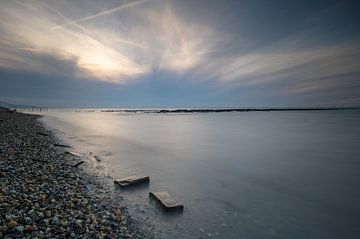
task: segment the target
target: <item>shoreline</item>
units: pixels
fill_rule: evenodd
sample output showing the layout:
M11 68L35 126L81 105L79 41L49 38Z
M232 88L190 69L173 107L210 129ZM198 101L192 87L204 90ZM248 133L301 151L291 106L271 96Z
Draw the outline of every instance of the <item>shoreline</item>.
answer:
M112 198L109 190L93 175L81 166L75 167L80 161L80 159L65 153L66 149L53 146L57 143L61 143L53 133L45 128L38 120L41 116L35 115L0 111L0 238L51 238L153 238L140 222L130 216L121 198Z
M326 111L349 110L359 110L360 107L326 107L328 108L322 107L314 107L312 108L191 108L187 109L183 108L173 109L112 109L100 110L100 112L110 113L114 112L131 113L152 113L156 114L189 113L219 113L240 112L268 112L277 111L281 112L286 111L286 112L291 111Z

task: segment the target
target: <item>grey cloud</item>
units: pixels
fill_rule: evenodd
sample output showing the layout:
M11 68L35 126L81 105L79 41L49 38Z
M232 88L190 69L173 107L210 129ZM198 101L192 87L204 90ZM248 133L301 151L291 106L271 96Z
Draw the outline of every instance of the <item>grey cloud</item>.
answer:
M358 23L345 14L352 9L344 3L317 1L311 4L299 2L295 3L282 2L274 3L259 1L178 1L165 0L137 1L63 1L19 0L2 2L0 10L0 71L34 72L46 76L50 82L53 78L75 86L84 79L92 83L96 82L119 83L124 86L132 84L147 85L147 79L165 75L168 81L179 79L176 83L185 85L191 81L207 84L214 91L210 94L232 94L232 99L239 99L238 95L252 95L254 102L273 97L281 97L286 100L295 99L307 99L319 102L356 102L359 94L360 46L359 35L353 33ZM155 88L159 87L157 81L151 81ZM169 88L174 86L170 81ZM48 88L59 86L55 84Z

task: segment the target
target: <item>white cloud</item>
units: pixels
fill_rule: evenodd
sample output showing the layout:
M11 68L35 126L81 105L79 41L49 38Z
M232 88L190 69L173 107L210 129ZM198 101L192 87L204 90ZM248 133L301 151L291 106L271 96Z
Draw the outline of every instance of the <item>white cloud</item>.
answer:
M31 53L37 55L52 55L56 58L74 63L77 70L76 76L85 77L90 76L101 80L113 82L122 82L133 79L148 73L154 69L166 70L180 73L190 69L202 62L203 52L208 51L211 44L212 30L204 26L200 26L187 22L174 13L169 2L165 4L156 4L151 1L140 1L128 3L83 17L67 15L70 2L65 2L64 4L50 5L46 2L33 0L3 3L0 12L0 30L3 37L0 37L0 67L31 70L43 72L47 70L47 62L35 62L31 60ZM82 6L71 5L81 16L90 11ZM127 27L107 27L114 23L124 23Z
M276 90L284 94L305 94L309 92L318 92L343 86L350 87L354 85L355 79L343 76L360 73L360 45L356 43L334 43L321 46L313 44L307 45L303 43L311 40L311 36L294 33L281 41L274 41L261 48L253 48L248 39L242 39L240 34L229 39L226 26L220 32L211 25L184 17L185 15L175 10L170 0L141 0L133 2L124 1L116 6L108 4L104 1L86 1L87 5L81 4L77 5L72 1L61 1L20 0L2 2L0 10L0 67L43 72L49 74L72 74L77 77L120 83L139 78L157 70L180 74L186 73L191 79L202 80L210 79L230 87L245 85L250 86L277 84ZM66 64L66 67L57 67L56 63ZM57 59L49 63L51 57ZM280 87L278 82L283 82Z

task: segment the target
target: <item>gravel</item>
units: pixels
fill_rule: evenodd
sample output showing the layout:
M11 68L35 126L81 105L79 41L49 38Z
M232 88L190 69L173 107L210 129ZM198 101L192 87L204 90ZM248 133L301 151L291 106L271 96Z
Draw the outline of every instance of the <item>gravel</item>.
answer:
M65 154L65 149L54 146L58 141L54 135L43 127L37 120L40 116L25 114L4 112L0 112L0 238L131 238L153 238L149 232L143 229L140 222L130 216L120 200L114 199L104 186L94 177L82 169L83 165L74 167L78 159Z

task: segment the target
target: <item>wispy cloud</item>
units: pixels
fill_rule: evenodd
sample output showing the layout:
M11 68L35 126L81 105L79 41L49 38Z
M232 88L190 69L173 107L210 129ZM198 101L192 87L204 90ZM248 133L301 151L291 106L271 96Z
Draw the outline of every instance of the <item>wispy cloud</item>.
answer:
M102 11L98 13L72 21L67 22L63 24L52 27L51 29L54 30L64 27L87 21L98 18L99 17L114 13L140 4L150 1L151 0L139 0L141 1L136 1L124 4L120 6L104 11Z
M189 69L200 63L204 52L208 50L213 41L211 39L213 33L209 27L190 23L175 14L170 3L162 0L160 4L149 4L154 1L144 0L127 3L117 7L75 20L72 16L65 16L68 5L53 6L41 1L32 0L31 3L27 1L11 2L2 5L0 12L0 30L5 38L1 39L0 46L0 66L42 71L47 68L39 65L47 62L33 64L30 55L21 53L15 49L30 49L35 54L51 55L65 61L70 59L78 69L76 77L85 77L89 75L98 79L113 82L121 82L139 77L155 69L167 70L179 73ZM122 22L124 17L128 21L126 27L117 29L106 27L109 22ZM94 20L101 16L105 17L99 26ZM83 12L82 6L78 6L78 12ZM6 39L17 39L15 42ZM140 6L149 2L145 7ZM129 10L124 13L120 10Z
M2 2L0 10L0 68L14 69L39 72L45 74L63 74L76 78L96 80L117 83L139 80L160 71L167 73L168 78L183 76L184 81L210 81L218 91L226 89L251 88L265 89L264 94L286 97L322 93L337 90L345 95L349 88L359 88L360 62L360 46L358 38L340 36L342 40L336 41L315 33L320 29L312 27L314 21L327 22L321 19L336 12L337 8L328 7L305 17L277 38L261 39L265 34L256 30L255 23L242 18L247 11L237 14L243 3L230 4L218 11L214 7L223 7L223 2L211 7L206 5L190 14L183 5L195 3L169 0L150 0L122 1L118 6L112 1L102 1L88 0L84 5L82 1L60 1L19 0ZM325 36L333 34L330 28ZM256 27L268 24L263 22ZM235 5L240 8L232 10ZM213 12L220 13L213 16Z

